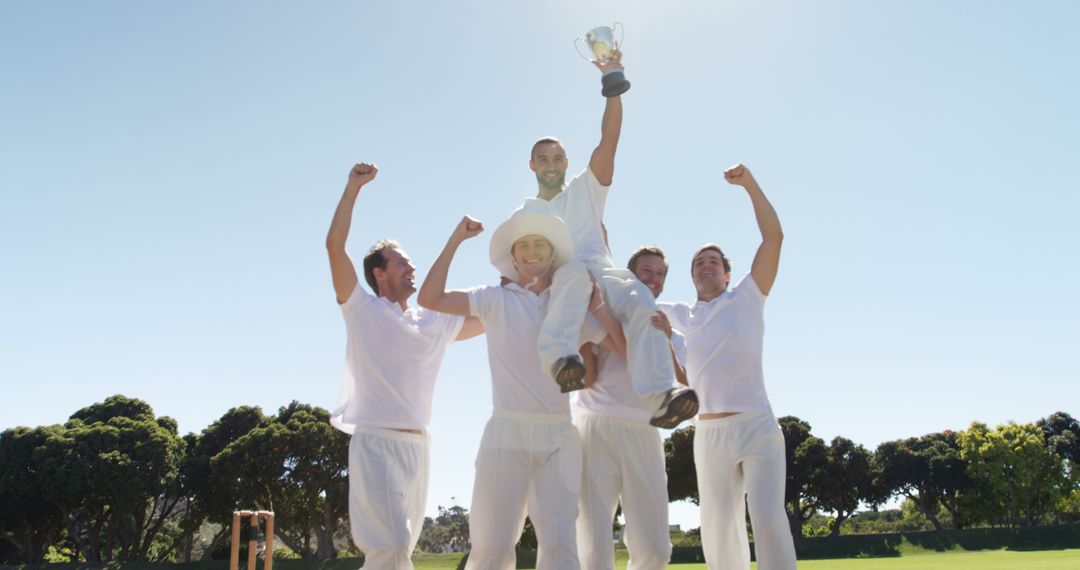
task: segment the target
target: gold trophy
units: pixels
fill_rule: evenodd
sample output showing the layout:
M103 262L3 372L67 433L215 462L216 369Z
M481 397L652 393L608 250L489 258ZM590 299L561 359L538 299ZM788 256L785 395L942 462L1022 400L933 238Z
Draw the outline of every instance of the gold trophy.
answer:
M623 31L622 22L616 22L610 26L602 26L591 29L584 37L579 37L574 40L575 48L579 55L585 59L603 64L614 60L614 52L622 43ZM605 71L602 77L602 95L609 97L619 96L630 88L630 82L625 78L624 71L620 68ZM578 42L584 42L588 47L594 58L590 58L583 53ZM616 25L619 29L619 40L615 41L615 29Z

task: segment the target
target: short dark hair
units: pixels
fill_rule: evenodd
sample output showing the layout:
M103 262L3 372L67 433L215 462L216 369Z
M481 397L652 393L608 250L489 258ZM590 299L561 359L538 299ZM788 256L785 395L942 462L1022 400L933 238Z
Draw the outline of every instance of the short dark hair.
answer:
M662 249L657 246L642 246L635 251L631 256L628 261L627 267L631 272L636 274L636 269L639 258L644 255L653 255L659 257L664 262L665 268L668 266L668 261L666 256Z
M383 253L388 249L400 249L400 244L393 240L385 239L377 242L371 247L368 253L363 259L364 278L377 297L379 294L379 289L374 276L374 271L376 268L385 270L388 261Z
M530 161L535 155L536 151L539 146L543 144L547 144L552 143L557 144L563 146L560 140L554 137L548 136L540 139L536 141L532 147L530 154Z
M691 265L691 272L693 275L693 263L699 255L705 251L712 250L720 254L724 268L725 273L731 273L731 268L730 261L718 245L714 243L709 243L700 247L695 253L692 258Z

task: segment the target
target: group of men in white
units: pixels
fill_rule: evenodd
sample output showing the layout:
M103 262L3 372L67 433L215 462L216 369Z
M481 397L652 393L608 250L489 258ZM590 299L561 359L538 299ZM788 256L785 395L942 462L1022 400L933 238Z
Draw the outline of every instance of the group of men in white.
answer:
M724 172L725 180L747 191L763 238L748 273L731 288L731 266L718 245L706 244L693 255L691 272L698 298L695 303L658 303L669 264L661 249L647 246L633 253L625 270L612 262L603 221L622 121L621 96L606 98L601 138L585 169L566 183L567 153L557 138L543 138L533 145L529 164L538 181L538 194L526 200L492 235L488 252L502 283L448 291L446 277L460 244L484 231L482 223L466 215L456 227L419 289L417 308L407 302L416 289L414 267L398 242L379 240L363 259L364 290L346 248L356 198L379 171L372 163L354 165L326 238L334 287L346 323L347 347L342 396L331 423L351 436L349 453L350 527L367 569L409 569L424 518L429 474L428 434L435 380L447 346L453 341L486 335L494 406L479 447L469 523L471 548L466 570L507 570L515 567L515 548L528 515L537 534L539 570L614 569L613 520L621 502L626 523L628 570L666 568L671 552L664 453L659 428L669 429L697 416L694 451L700 498L702 546L709 569L751 567L745 521L748 507L761 570L795 568L795 552L784 509L785 451L783 436L766 395L762 371L763 307L776 275L783 236L777 214L748 169L739 164ZM597 65L604 73L622 69L620 53L612 61Z

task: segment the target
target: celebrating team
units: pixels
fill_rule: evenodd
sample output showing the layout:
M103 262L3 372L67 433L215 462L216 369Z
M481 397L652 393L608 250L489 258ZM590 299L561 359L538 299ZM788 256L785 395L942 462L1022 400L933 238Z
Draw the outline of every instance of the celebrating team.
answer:
M538 181L537 197L529 198L493 233L488 253L502 284L447 291L447 274L461 243L484 232L483 223L466 216L454 229L419 290L416 308L407 301L416 290L413 265L399 243L385 240L375 244L362 262L370 294L361 286L345 247L358 194L379 172L373 164L358 164L352 169L326 239L334 287L346 323L347 347L341 398L331 423L352 436L349 449L350 527L368 569L412 569L410 557L422 527L428 480L430 419L435 376L450 342L486 334L494 407L480 443L470 516L469 570L514 569L515 547L527 515L537 532L539 570L613 569L612 523L618 503L623 505L630 570L665 568L670 556L663 446L657 427L672 428L696 415L695 458L700 496L702 545L709 568L750 568L745 518L749 509L759 569L795 568L795 552L784 509L785 446L766 394L762 371L763 305L776 277L783 234L775 211L748 169L739 164L723 173L726 181L747 191L762 238L749 272L731 288L731 266L718 245L706 244L692 256L691 276L698 294L696 303L657 303L669 266L664 252L653 246L636 251L624 270L612 263L603 221L622 121L621 96L607 97L599 141L585 169L566 183L567 153L559 140L547 137L534 143L529 164ZM597 65L604 73L622 69L618 52L612 61ZM575 414L571 415L570 392L575 392Z

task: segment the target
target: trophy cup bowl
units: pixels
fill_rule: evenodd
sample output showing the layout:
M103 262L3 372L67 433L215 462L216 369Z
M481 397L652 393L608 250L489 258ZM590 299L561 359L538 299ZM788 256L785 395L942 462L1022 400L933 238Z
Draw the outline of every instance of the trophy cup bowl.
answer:
M621 22L616 22L610 26L601 26L594 28L581 37L575 38L575 48L579 55L586 60L598 62L602 64L611 62L614 58L614 51L622 43L623 31ZM630 88L630 84L621 69L613 69L605 72L602 77L602 96L611 97L619 96ZM588 47L593 57L592 59L585 55L580 48L578 42L584 42ZM620 28L619 40L615 41L615 26Z

